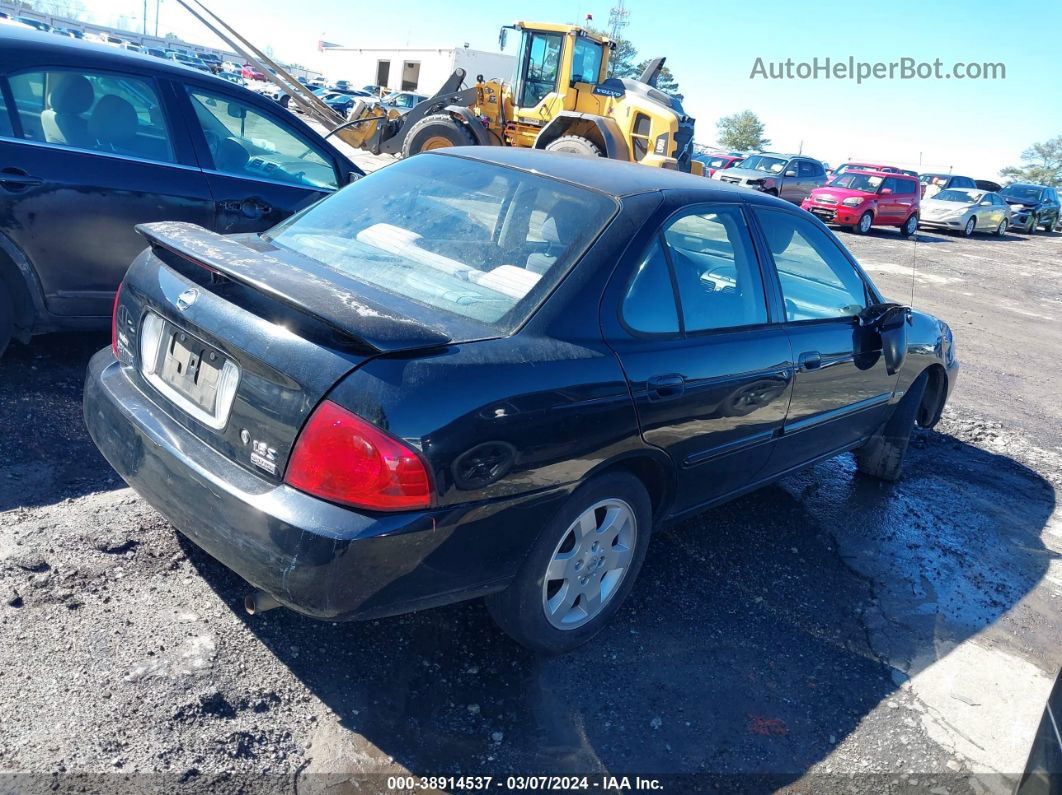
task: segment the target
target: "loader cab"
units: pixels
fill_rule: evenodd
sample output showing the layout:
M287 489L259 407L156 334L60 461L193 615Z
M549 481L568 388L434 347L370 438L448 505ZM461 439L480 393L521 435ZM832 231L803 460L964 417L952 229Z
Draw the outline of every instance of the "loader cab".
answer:
M576 26L517 22L502 29L500 40L503 50L508 31L517 31L520 35L512 92L513 111L518 120L534 124L546 122L557 112L564 110L576 110L580 88L588 90L605 79L607 74L608 56L611 43Z

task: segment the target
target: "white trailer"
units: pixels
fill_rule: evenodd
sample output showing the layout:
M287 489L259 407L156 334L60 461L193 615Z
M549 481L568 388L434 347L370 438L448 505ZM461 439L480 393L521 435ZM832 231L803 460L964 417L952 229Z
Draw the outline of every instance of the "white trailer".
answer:
M478 74L487 79L511 79L516 57L502 53L477 50L466 47L444 48L358 48L329 45L323 47L325 71L332 80L345 79L354 87L377 86L394 91L412 91L432 96L456 68L463 68L468 76L466 82L471 86Z

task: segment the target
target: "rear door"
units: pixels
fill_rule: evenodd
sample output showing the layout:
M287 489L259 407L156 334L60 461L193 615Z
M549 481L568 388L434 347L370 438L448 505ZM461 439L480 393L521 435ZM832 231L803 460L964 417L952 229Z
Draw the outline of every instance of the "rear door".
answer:
M0 135L0 203L4 211L3 231L28 258L38 274L48 310L55 315L109 317L116 288L133 258L144 248L144 241L134 232L134 224L162 220L181 220L210 226L213 222L213 200L182 124L175 124L174 106L166 84L144 71L135 75L115 71L34 66L5 74L0 85L14 113Z
M767 469L772 473L780 473L821 456L851 447L872 433L880 425L897 380L886 373L879 336L858 326L858 313L877 297L837 241L822 226L802 214L775 208L755 207L754 214L774 268L770 273L784 305L786 326L796 363L795 385L782 433L776 444Z
M260 104L219 87L188 83L175 90L187 110L193 141L196 145L215 201L214 228L221 233L261 232L336 190L346 177L335 154L296 126L286 111L267 102Z
M628 379L645 441L666 451L675 463L679 477L676 511L687 510L753 482L768 459L775 436L781 431L787 408L791 382L791 348L775 307L767 307L761 269L742 207L737 204L703 204L682 208L665 221L646 246L632 253L616 273L602 312L606 339L618 355Z

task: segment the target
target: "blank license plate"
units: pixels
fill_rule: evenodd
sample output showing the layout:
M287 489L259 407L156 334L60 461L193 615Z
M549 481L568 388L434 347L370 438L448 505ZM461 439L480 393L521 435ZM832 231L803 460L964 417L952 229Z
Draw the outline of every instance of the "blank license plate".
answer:
M219 379L226 360L224 356L207 344L167 323L159 355L162 360L157 366L158 377L185 399L206 413L215 416Z

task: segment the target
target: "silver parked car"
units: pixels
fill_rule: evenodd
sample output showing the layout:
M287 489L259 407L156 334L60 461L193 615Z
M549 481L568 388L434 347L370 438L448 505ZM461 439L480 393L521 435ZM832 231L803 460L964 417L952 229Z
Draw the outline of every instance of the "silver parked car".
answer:
M968 188L948 188L938 192L931 198L922 200L918 227L942 229L958 232L969 238L976 231L989 232L1002 237L1010 225L1012 217L1011 208L998 193Z
M769 153L760 153L748 156L738 167L716 171L711 178L729 183L748 187L777 196L798 205L816 188L825 185L827 181L826 170L822 162L806 156Z

